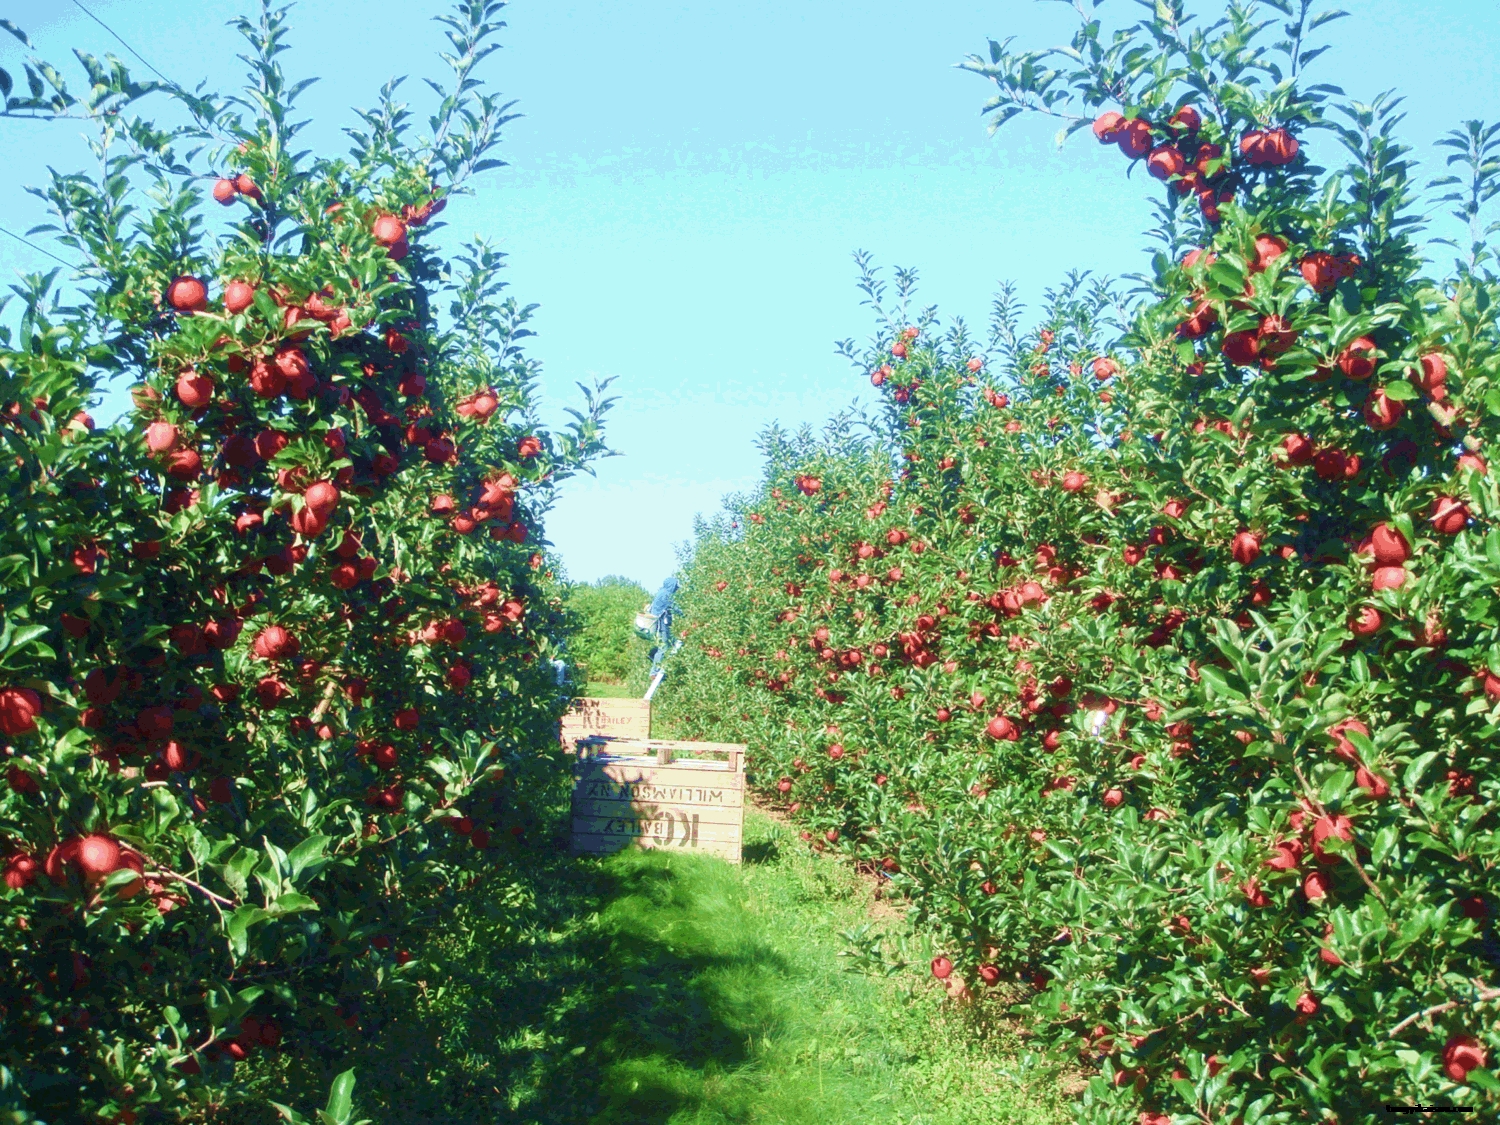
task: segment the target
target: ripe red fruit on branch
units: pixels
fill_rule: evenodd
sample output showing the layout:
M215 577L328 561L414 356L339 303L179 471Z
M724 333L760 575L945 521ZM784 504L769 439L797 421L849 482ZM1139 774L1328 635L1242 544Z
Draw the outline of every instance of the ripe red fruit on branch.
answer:
M1231 555L1237 563L1243 566L1249 566L1259 557L1261 550L1259 536L1247 530L1242 530L1234 536L1231 546Z
M1106 111L1097 117L1092 126L1092 132L1101 144L1113 144L1117 142L1126 120L1122 114L1112 111Z
M1413 383L1428 394L1435 401L1441 402L1447 398L1446 383L1448 372L1445 356L1435 353L1429 353L1420 357L1420 371L1412 374Z
M1487 1061L1487 1052L1476 1037L1462 1033L1454 1033L1446 1042L1442 1054L1443 1068L1448 1077L1456 1082L1466 1082L1468 1073L1474 1069L1484 1067Z
M1157 146L1151 150L1147 158L1148 173L1157 179L1165 181L1173 177L1182 175L1187 170L1187 161L1174 144L1166 143Z
M1260 350L1259 334L1257 330L1242 330L1226 334L1221 344L1221 352L1230 362L1240 366L1247 366L1256 363Z
M542 452L542 445L540 439L534 436L527 436L522 438L518 444L518 456L525 458L536 456Z
M1117 374L1119 370L1118 365L1112 358L1096 356L1092 362L1092 368L1095 378L1102 382Z
M179 436L179 432L176 426L164 421L157 421L148 425L144 434L145 443L149 453L155 456L167 453L176 446Z
M1274 261L1288 250L1288 244L1283 240L1275 236L1262 234L1256 237L1254 244L1256 258L1249 266L1251 273L1266 271Z
M77 840L76 861L87 881L100 881L122 866L122 852L119 844L108 835L92 834Z
M175 389L178 398L188 409L197 409L207 405L212 401L215 387L212 380L192 369L181 372L176 382Z
M1376 388L1371 390L1363 405L1363 415L1370 428L1379 431L1391 430L1405 415L1405 404L1399 400L1390 398L1384 388Z
M946 980L952 975L953 965L950 959L945 956L938 956L933 959L930 966L933 977L939 980Z
M306 507L320 516L326 517L336 508L341 497L338 489L331 481L324 480L314 482L307 487L303 494Z
M1187 318L1180 322L1177 328L1178 336L1185 339L1197 339L1208 333L1217 321L1217 311L1208 301L1199 301L1194 307Z
M396 216L388 214L381 214L376 217L372 226L372 234L376 242L388 248L396 245L406 239L406 224Z
M249 378L250 387L260 398L271 399L280 396L286 388L286 379L282 372L265 357L257 357L253 362Z
M1009 718L1005 716L997 716L989 721L986 728L986 732L992 739L1014 741L1019 738L1019 731L1015 723Z
M167 302L172 309L180 313L202 312L207 306L207 289L202 281L194 277L184 275L176 278L169 284L166 294Z
M1282 445L1286 461L1289 465L1304 466L1312 463L1315 452L1314 443L1304 435L1297 433L1287 435L1283 438Z
M1293 347L1300 333L1279 315L1271 315L1263 318L1257 331L1258 349L1261 357L1273 357L1281 355Z
M1329 728L1328 733L1335 741L1334 752L1348 761L1355 762L1359 760L1358 751L1350 741L1344 737L1346 732L1353 732L1368 738L1371 732L1368 726L1358 719L1350 718L1342 721Z
M1371 606L1363 606L1351 616L1348 623L1349 630L1357 637L1369 637L1380 630L1383 620L1378 610Z
M244 281L229 281L224 288L224 305L226 312L232 315L236 315L246 310L254 301L254 288Z
M192 480L197 478L202 470L201 456L194 448L173 450L167 457L166 468L168 475L179 480Z
M1340 861L1338 856L1324 850L1324 843L1332 838L1347 842L1352 841L1352 823L1349 818L1340 814L1325 814L1318 817L1313 823L1313 852L1318 863L1326 865L1334 865Z
M1266 866L1276 870L1295 870L1300 864L1303 852L1303 847L1300 841L1294 839L1279 842L1274 846L1272 855L1266 862Z
M1317 449L1312 462L1315 474L1325 481L1337 481L1353 479L1358 474L1361 463L1358 455L1350 455L1336 448Z
M1382 799L1388 796L1390 792L1389 783L1381 776L1373 772L1361 763L1356 770L1356 783L1358 787L1364 790L1374 799Z
M1340 352L1335 362L1342 372L1351 379L1361 380L1369 378L1375 371L1377 352L1375 342L1368 337L1362 336L1355 339Z
M1380 522L1372 529L1370 539L1375 565L1381 567L1402 566L1411 558L1411 547L1402 533L1385 522Z
M1187 105L1178 109L1168 120L1168 125L1176 135L1181 136L1198 132L1201 127L1201 116L1194 106Z
M1248 133L1241 140L1240 149L1247 162L1255 166L1280 166L1291 162L1299 152L1300 144L1284 127L1271 130L1255 130Z
M1133 118L1125 121L1119 128L1116 144L1126 156L1134 159L1145 155L1153 147L1150 123L1142 118Z
M36 730L35 721L42 711L41 696L30 688L0 688L0 732L7 736L16 737Z
M1440 496L1433 501L1429 513L1430 522L1439 533L1449 535L1456 534L1466 526L1469 515L1466 505L1453 496Z
M252 641L252 651L255 656L262 659L284 659L296 655L300 650L300 641L283 627L278 625L270 625L260 631Z
M221 204L227 205L233 202L239 193L234 180L227 178L220 178L215 182L212 192L213 198Z
M11 890L20 890L34 882L41 868L35 857L26 853L16 853L7 859L4 866L3 877L4 885Z

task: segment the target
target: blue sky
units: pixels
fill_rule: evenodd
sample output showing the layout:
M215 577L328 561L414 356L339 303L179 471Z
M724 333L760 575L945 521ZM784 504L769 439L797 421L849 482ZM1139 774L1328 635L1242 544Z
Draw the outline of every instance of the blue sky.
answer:
M512 293L540 304L532 352L543 361L546 414L559 418L578 381L615 376L610 443L623 454L569 485L547 528L574 579L621 573L654 588L674 566L674 546L690 539L693 517L758 478L754 436L768 422L817 422L870 390L833 351L833 341L870 332L854 283L853 250L921 271L920 300L981 325L997 283L1011 278L1031 302L1072 267L1114 274L1142 269L1150 188L1083 135L1057 150L1047 124L1020 119L991 139L978 112L991 87L951 65L996 36L1040 47L1072 34L1068 7L1030 1L763 0L762 4L516 1L486 77L526 115L509 127L503 155L511 165L480 177L478 195L448 208L451 237L482 233L509 252ZM1334 50L1319 60L1317 74L1364 101L1392 85L1408 97L1405 135L1434 170L1433 140L1466 117L1495 117L1500 78L1500 20L1491 1L1346 0ZM437 75L434 3L304 0L297 7L289 73L322 78L305 97L309 145L341 148L339 130L389 75L411 74L407 93L421 106L420 76ZM238 79L238 37L224 25L248 0L87 0L83 2L174 81L232 86ZM84 168L88 157L74 125L0 122L8 174L0 184L3 226L22 231L44 217L23 186L40 182L46 166ZM28 29L43 56L63 59L69 49L124 52L68 0L0 0L0 13ZM48 262L0 236L0 279ZM1104 9L1133 19L1133 5L1120 0ZM19 61L7 37L0 60Z

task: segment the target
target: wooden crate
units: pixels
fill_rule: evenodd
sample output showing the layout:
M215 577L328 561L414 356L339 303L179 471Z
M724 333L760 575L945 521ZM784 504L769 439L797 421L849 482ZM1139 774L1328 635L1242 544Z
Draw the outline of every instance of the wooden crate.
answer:
M741 861L744 802L744 745L595 737L577 740L572 803L572 840L574 853L612 853L628 847L676 848L719 856L737 864Z
M594 736L604 736L637 739L649 739L651 707L649 700L630 698L607 698L585 697L577 700L561 721L560 736L565 746L571 750L576 739Z

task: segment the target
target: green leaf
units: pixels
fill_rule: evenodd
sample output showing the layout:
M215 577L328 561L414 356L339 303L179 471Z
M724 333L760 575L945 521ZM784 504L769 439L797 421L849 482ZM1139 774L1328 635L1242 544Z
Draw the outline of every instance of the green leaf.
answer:
M1354 783L1355 777L1354 771L1346 769L1341 769L1336 771L1325 780L1320 789L1319 799L1324 805L1335 804L1347 793Z
M1244 693L1232 687L1222 670L1211 666L1204 666L1199 669L1200 676L1207 690L1209 698L1225 697L1243 701L1246 697Z
M1395 381L1386 384L1380 388L1387 398L1397 401L1412 401L1419 397L1419 391L1407 381Z
M1403 788L1414 791L1418 786L1425 771L1440 755L1440 751L1429 751L1413 759L1406 769L1403 775Z
M318 903L309 896L298 892L288 892L280 895L269 905L268 916L279 916L294 913L320 910Z
M332 838L325 835L314 835L299 843L287 856L290 882L296 883L302 873L314 864L321 870L327 846Z
M355 1084L355 1070L351 1068L337 1076L332 1085L324 1113L332 1125L346 1125L352 1110L352 1094Z
M1399 831L1395 825L1386 825L1377 831L1371 847L1371 865L1378 869L1383 865L1394 849L1399 837Z
M247 904L238 908L231 914L226 928L226 932L236 956L243 957L248 949L248 931L250 926L270 918L271 914L257 906Z
M1500 1081L1486 1069L1475 1069L1468 1072L1466 1079L1467 1084L1491 1093L1500 1093Z

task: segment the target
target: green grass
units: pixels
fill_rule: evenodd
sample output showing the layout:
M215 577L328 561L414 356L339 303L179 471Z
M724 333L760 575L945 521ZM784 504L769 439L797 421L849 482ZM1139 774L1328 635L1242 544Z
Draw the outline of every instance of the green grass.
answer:
M543 846L530 882L468 908L481 926L447 924L411 967L425 983L405 1001L366 1021L367 1045L343 1064L358 1067L357 1108L380 1125L433 1122L532 1125L991 1125L1002 1121L1047 1125L1064 1117L1055 1079L1036 1074L1029 1089L1000 1072L1015 1061L1018 1042L995 1021L987 1029L939 999L934 985L910 972L888 979L847 972L840 932L870 922L870 889L838 859L813 857L791 831L757 812L747 814L745 865L683 854L629 852L602 859L574 859ZM279 1101L305 1081L308 1105L325 1077L282 1069Z
M606 682L597 680L588 682L580 695L593 698L640 698L643 693L626 682Z

